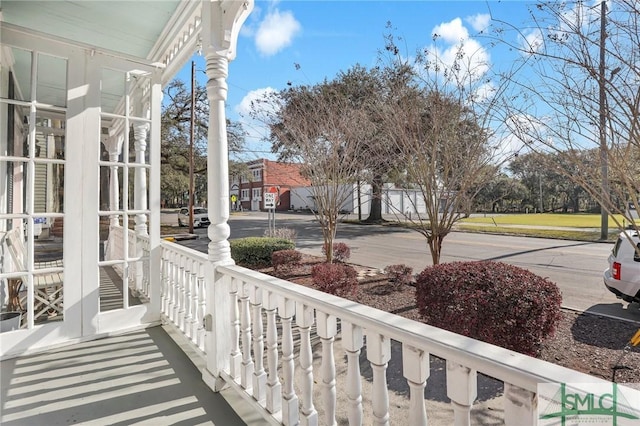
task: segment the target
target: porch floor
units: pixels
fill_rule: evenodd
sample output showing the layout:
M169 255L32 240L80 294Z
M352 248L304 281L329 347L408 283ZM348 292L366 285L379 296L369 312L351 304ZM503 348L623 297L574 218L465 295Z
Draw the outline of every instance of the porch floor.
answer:
M252 422L244 422L235 411L242 412L242 401L233 401L229 394L212 392L203 382L201 372L163 327L159 326L125 334L73 345L44 353L1 361L0 424L7 426L16 425L58 425L79 424L120 425L144 424L153 425L244 425Z

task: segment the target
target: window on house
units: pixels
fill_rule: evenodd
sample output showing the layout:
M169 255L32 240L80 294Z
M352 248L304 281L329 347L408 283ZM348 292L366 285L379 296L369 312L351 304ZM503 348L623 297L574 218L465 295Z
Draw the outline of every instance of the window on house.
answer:
M252 199L257 200L255 199L259 200L261 197L262 189L260 188L253 188L252 191Z
M248 201L249 199L249 189L242 189L241 192L241 201Z

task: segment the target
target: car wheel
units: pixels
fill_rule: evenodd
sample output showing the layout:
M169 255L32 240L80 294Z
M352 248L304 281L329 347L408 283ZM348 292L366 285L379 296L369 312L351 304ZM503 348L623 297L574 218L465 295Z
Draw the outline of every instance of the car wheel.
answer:
M178 223L179 227L183 227L185 226L181 220L182 219L178 219Z

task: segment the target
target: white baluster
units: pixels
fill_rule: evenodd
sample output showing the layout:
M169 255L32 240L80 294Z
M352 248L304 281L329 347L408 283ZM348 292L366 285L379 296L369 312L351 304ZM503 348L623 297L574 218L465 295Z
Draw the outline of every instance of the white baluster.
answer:
M170 320L175 323L176 300L177 298L177 289L178 269L176 264L177 260L177 255L174 253L170 253L170 270L169 277L170 275L169 286L169 304L167 314Z
M255 286L251 286L250 291L250 300L253 313L252 317L253 325L253 349L254 363L253 386L253 396L260 405L266 405L266 382L267 376L264 367L264 350L263 329L262 306L262 290Z
M302 415L301 422L302 426L313 425L317 425L318 421L318 416L313 403L313 378L312 351L310 337L311 326L314 324L314 309L301 303L297 303L296 310L296 322L300 331L300 352L299 361L302 372L301 385L300 383L301 390L302 406L301 411Z
M361 425L363 412L362 405L361 377L359 357L363 343L363 332L361 327L352 324L348 322L342 321L342 343L347 355L347 372L346 381L348 405L348 415L349 425Z
M241 386L250 394L252 390L252 379L254 371L254 364L251 355L251 347L252 343L250 309L248 284L243 282L239 287L240 295L240 322L242 341L242 353L241 376Z
M198 300L198 313L199 311L198 320L198 324L197 345L201 350L205 351L205 337L206 331L205 329L204 318L206 310L206 299L205 282L206 284L205 276L206 264L200 264L198 276L197 280L198 292L199 297Z
M169 302L168 293L169 284L168 286L169 276L169 263L166 250L163 249L161 259L161 310L162 314L166 314L168 310L168 300Z
M387 366L390 359L390 342L389 338L374 332L366 331L367 358L371 364L373 376L372 403L373 411L373 423L376 425L389 425L389 402L386 375Z
M241 374L241 370L242 356L239 343L240 337L240 318L238 302L238 281L234 278L231 279L230 290L229 294L230 298L230 317L231 335L232 339L231 343L230 364L230 376L237 382L239 382Z
M335 413L336 411L336 379L335 362L333 350L333 344L335 336L337 333L337 325L335 317L322 312L317 312L317 331L322 343L322 363L321 367L322 375L322 393L325 415L325 424L330 425L336 425Z
M278 313L281 319L282 325L282 358L283 382L282 421L285 426L299 425L298 398L294 389L294 351L292 327L292 319L295 314L295 302L282 297L278 301Z
M177 259L177 263L176 296L176 303L174 307L174 322L178 328L181 328L182 298L183 296L184 276L185 276L184 269L184 255L178 255Z
M187 295L190 272L189 267L190 259L185 255L182 260L182 274L180 298L180 306L179 315L180 321L179 328L184 332L185 326L184 328L186 314L187 300L186 294Z
M469 368L447 360L446 365L446 371L447 395L451 400L451 404L454 411L454 426L460 426L471 425L471 419L470 414L473 403L477 397L477 375L476 371Z
M505 415L504 413L505 424L516 424L526 426L537 424L537 414L536 397L535 393L505 382L504 387Z
M276 312L278 304L278 296L270 291L265 299L265 308L267 320L266 346L267 348L267 368L268 372L267 385L267 391L266 408L271 414L280 412L282 407L281 385L278 376L278 354L277 335Z
M192 317L190 326L189 326L191 339L197 346L198 342L198 328L201 321L201 314L199 310L199 297L200 293L199 282L199 275L201 268L200 262L194 262L193 268L192 287L192 295L191 305Z
M189 258L187 265L186 272L184 314L184 318L183 331L187 337L191 338L192 336L190 332L191 330L192 316L192 291L195 280L195 261Z
M429 376L429 354L422 350L403 344L402 346L403 368L403 376L407 379L410 390L409 421L409 425L427 425L427 415L424 402L424 390L426 385L426 381Z

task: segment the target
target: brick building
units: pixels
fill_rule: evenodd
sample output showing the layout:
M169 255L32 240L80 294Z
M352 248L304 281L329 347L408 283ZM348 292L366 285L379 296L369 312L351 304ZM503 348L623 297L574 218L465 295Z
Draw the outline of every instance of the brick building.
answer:
M310 186L310 181L302 176L300 172L300 164L290 163L285 163L263 159L258 159L247 163L249 170L252 175L252 179L242 178L239 182L237 178L230 183L230 193L233 201L234 194L237 200L231 208L254 211L265 210L263 193L274 187L278 189L278 201L276 207L276 211L285 211L291 209L291 198L290 189L294 187L306 186Z

